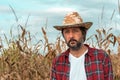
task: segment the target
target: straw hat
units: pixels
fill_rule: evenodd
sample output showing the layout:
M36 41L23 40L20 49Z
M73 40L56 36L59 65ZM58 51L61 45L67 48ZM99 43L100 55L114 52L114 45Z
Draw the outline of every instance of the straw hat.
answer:
M58 25L54 26L54 28L61 31L62 29L72 27L86 27L84 28L89 29L93 23L91 22L83 22L83 20L80 15L76 12L74 12L67 14L64 18L63 25Z

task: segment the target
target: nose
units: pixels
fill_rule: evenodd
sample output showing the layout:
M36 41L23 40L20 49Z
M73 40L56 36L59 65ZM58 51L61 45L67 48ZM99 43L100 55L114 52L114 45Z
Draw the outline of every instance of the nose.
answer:
M72 32L71 33L70 31L69 36L70 39L74 37L74 36Z

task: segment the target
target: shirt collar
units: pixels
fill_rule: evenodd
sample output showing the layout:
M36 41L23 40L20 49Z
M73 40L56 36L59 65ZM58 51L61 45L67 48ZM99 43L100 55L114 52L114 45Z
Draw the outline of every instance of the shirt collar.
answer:
M88 51L87 55L92 56L93 56L93 54L95 50L95 48L88 47L90 46L86 44L84 45L87 46L88 50Z
M70 49L68 48L64 53L66 57L69 57Z

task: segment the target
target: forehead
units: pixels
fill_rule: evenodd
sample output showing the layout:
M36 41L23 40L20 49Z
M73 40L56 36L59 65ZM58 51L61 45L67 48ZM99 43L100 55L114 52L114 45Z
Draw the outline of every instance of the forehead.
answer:
M80 27L70 27L68 28L64 28L62 31L62 32L68 30L80 30Z
M80 30L80 28L78 27L70 27L68 28L64 28L63 31L66 30Z

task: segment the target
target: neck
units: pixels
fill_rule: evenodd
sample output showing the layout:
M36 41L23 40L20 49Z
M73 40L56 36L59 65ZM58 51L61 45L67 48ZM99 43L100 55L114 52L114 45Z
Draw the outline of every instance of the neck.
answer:
M87 49L88 48L84 45L82 45L80 49L76 50L74 50L70 49L70 52L73 56L78 57L80 57L83 53L84 55L84 53Z

